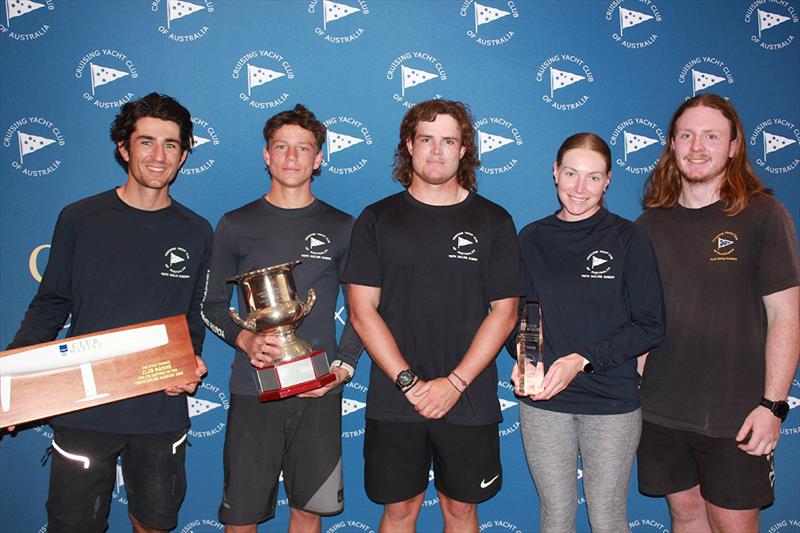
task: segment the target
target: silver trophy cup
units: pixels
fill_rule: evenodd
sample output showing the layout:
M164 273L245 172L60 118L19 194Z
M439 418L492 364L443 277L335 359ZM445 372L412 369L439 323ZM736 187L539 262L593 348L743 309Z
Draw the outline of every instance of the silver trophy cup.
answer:
M322 350L316 350L307 342L297 337L295 331L313 308L317 297L314 289L309 289L306 301L301 300L295 287L292 271L302 261L294 261L241 274L226 281L238 284L242 289L248 313L247 319L242 319L232 307L229 312L231 319L241 327L257 333L273 335L279 338L281 355L273 357L273 363L256 372L260 391L259 396L262 401L281 399L323 386L335 380L335 375L330 372L326 353Z

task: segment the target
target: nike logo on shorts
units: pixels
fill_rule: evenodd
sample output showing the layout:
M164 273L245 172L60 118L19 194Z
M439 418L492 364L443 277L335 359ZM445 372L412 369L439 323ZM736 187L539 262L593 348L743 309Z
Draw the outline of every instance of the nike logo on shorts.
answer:
M487 482L483 478L480 484L480 488L484 489L488 487L494 483L499 477L499 474Z

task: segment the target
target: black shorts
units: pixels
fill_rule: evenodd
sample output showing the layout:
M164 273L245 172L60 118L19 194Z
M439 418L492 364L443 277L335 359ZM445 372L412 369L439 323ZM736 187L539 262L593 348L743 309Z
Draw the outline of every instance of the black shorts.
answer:
M772 453L766 456L752 456L739 449L734 438L713 438L695 432L679 430L644 421L638 452L638 484L640 492L647 495L660 496L671 494L689 489L699 484L701 493L705 500L719 507L735 510L755 509L770 505L774 499L774 461Z
M317 399L291 397L276 401L262 402L255 396L232 394L224 448L224 485L223 500L219 509L219 519L223 524L238 525L256 524L273 517L279 488L279 476L282 469L288 502L291 507L320 515L336 514L342 511L344 503L341 452L341 394L331 393Z
M125 435L62 427L54 427L49 493L46 505L48 517L48 532L102 533L106 529L110 503L116 479L117 456L121 456L123 477L129 513L143 524L155 529L169 530L176 527L179 509L186 491L186 480L184 471L186 430L150 435Z
M479 503L492 497L500 490L502 483L502 472L500 459L498 425L466 426L454 424L441 420L433 420L418 422L392 422L367 419L364 446L366 492L370 499L381 504L394 503L410 499L427 489L432 459L436 490L450 498L463 503Z

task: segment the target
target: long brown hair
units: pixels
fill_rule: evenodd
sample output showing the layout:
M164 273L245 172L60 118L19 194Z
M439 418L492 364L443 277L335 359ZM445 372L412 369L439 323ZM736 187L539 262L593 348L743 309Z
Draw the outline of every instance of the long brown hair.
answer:
M417 124L421 121L430 122L434 121L437 115L449 115L458 123L461 134L461 143L466 149L464 155L460 160L457 172L457 180L460 186L474 192L478 190L475 175L475 169L480 163L474 138L475 134L468 106L460 102L440 99L433 99L418 103L407 112L401 123L399 137L399 141L394 154L394 162L393 177L406 188L411 185L412 177L412 158L408 151L406 142L415 138Z
M674 140L676 123L685 111L691 108L702 106L719 110L729 123L732 141L736 140L738 143L733 156L729 158L725 170L725 179L720 187L719 195L724 205L724 212L732 217L747 207L750 197L758 192L771 193L756 175L747 158L742 122L732 104L722 97L709 93L703 93L685 101L675 112L670 122L668 133L670 140ZM677 205L680 196L682 185L681 173L677 164L671 141L665 147L652 173L645 184L643 206L647 208L671 208Z

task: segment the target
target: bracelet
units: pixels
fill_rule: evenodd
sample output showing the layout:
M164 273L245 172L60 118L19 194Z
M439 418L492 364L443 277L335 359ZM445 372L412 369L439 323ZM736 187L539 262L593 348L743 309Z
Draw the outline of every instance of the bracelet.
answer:
M460 389L459 388L450 378L448 374L447 379L449 383L461 394L463 394L464 390Z
M452 370L450 374L454 376L461 384L464 388L464 390L470 385L466 381L453 371Z

